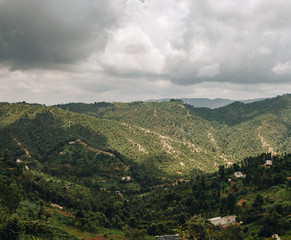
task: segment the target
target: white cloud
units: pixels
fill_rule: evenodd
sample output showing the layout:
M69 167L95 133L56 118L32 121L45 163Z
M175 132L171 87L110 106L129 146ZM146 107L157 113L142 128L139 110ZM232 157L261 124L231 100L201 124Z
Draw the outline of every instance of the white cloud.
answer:
M273 71L275 74L282 75L290 75L291 73L291 61L288 61L283 63L281 62L277 63L272 69L272 73Z
M281 94L290 90L291 55L291 0L247 0L243 1L223 0L124 0L120 1L108 0L85 1L81 0L50 1L40 0L0 0L0 64L6 67L0 69L1 99L38 101L51 103L71 101L133 100L166 97L233 97L238 98L259 97ZM8 72L9 67L15 72Z
M154 74L160 74L164 64L164 58L161 54L158 48L156 48L149 37L142 32L140 28L133 26L128 26L128 27L121 29L114 33L105 50L101 57L101 62L105 69L109 72L116 74L139 74L143 73Z
M272 50L270 48L263 46L259 46L256 50L255 54L261 56L267 56L272 54Z

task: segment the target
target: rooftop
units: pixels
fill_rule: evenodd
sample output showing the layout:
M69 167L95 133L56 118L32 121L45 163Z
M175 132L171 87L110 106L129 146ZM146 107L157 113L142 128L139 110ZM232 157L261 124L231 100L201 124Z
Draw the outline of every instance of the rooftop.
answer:
M163 235L155 236L156 240L179 240L180 238L179 239L178 234L174 235Z
M208 219L211 223L217 226L218 225L224 226L228 226L236 223L236 215L231 215L229 216L221 217L217 217Z

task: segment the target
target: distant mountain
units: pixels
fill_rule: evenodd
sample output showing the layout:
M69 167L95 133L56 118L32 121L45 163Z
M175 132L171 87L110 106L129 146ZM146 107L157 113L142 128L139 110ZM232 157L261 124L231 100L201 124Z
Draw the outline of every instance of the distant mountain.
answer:
M237 101L239 102L246 103L250 103L260 101L265 99L261 98L256 99L240 100L233 100L217 98L216 99L198 98L181 98L182 101L196 107L205 107L213 109L222 107L230 104Z
M234 100L218 98L214 99L202 98L181 98L181 100L185 103L189 104L195 107L206 107L212 109L223 107L234 102L238 101L244 103L250 103L260 101L265 99L263 98L254 99L242 100ZM170 101L170 98L163 98L165 99L152 100L148 100L148 102L157 102Z

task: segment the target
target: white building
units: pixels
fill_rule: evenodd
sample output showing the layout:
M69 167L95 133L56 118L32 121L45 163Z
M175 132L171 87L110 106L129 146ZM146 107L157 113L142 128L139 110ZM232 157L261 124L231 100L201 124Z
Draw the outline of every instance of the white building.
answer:
M237 178L245 178L246 176L246 174L244 174L239 171L238 172L234 172L234 176Z
M130 181L131 180L131 176L124 176L126 177L122 177L121 180L122 181Z
M265 166L272 166L272 160L266 160L265 162Z
M229 226L237 223L236 220L236 215L229 215L231 216L219 217L221 216L217 217L208 219L211 223L217 226L219 225L225 227L225 226Z

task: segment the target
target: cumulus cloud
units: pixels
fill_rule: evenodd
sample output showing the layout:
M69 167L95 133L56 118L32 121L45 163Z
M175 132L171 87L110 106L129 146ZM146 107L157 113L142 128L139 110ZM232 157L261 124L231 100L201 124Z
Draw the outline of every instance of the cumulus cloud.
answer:
M207 66L219 66L219 74L216 74L216 80L220 82L253 83L280 81L280 79L273 77L269 70L274 65L274 61L285 58L290 54L291 46L291 33L286 27L289 25L291 18L289 13L288 15L285 9L291 7L291 2L281 0L275 3L272 1L251 1L249 0L242 2L226 0L220 1L211 0L201 1L191 1L191 9L184 21L186 29L178 47L179 51L179 55L184 54L183 60L172 56L175 60L167 70L169 74L174 76L173 81L177 83L191 84L202 81L213 81L212 78L201 80L200 75L197 71L196 65L202 65L200 69L207 68ZM186 64L193 71L184 71L184 75L176 76L176 69L184 69ZM204 46L197 52L197 46ZM197 59L193 67L193 57ZM284 21L277 19L282 19L283 16ZM174 69L173 73L170 69Z
M256 55L261 56L267 56L272 54L272 50L269 48L263 46L259 46L256 50L255 53Z
M28 95L40 93L55 96L56 99L68 98L78 96L78 100L95 101L94 97L116 100L163 97L204 97L214 97L213 92L219 97L236 96L240 94L246 97L261 97L260 88L268 95L284 93L290 84L291 64L290 56L291 52L291 0L247 0L243 1L225 0L94 0L0 0L0 79L2 88L13 90L12 83ZM11 69L16 72L8 72L7 69ZM56 78L61 84L56 84Z
M150 79L155 75L154 79L165 76L175 84L189 85L207 81L228 82L233 82L241 84L254 84L264 82L287 82L287 78L279 78L270 71L276 63L284 61L291 52L291 33L288 28L291 18L286 8L291 7L291 3L285 0L279 0L278 2L258 0L254 1L249 0L242 2L227 0L220 1L210 0L201 1L195 0L174 1L128 0L124 11L127 16L127 21L121 29L112 33L110 41L100 61L106 72L113 74L125 74L137 78L142 74Z
M280 62L275 65L272 69L273 72L279 75L290 75L291 73L291 61L289 61L282 63Z
M121 75L128 74L133 74L137 75L145 73L150 74L160 74L163 66L164 57L161 54L159 50L152 42L150 38L146 35L138 28L134 26L129 26L119 30L115 33L113 38L109 42L104 52L101 57L103 66L106 71Z

